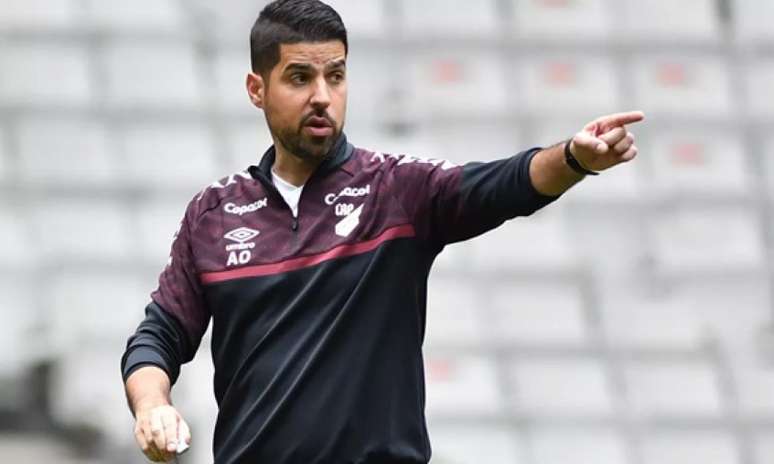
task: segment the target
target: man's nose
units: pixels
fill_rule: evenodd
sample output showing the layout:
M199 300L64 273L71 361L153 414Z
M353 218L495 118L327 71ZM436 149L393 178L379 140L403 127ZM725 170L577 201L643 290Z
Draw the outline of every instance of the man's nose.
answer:
M322 77L315 80L315 84L313 90L313 94L311 98L311 102L312 106L319 109L323 109L328 107L331 102L330 91L327 80Z

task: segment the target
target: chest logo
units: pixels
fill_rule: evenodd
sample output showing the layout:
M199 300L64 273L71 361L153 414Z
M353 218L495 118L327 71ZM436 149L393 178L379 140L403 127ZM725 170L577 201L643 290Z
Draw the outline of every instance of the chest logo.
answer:
M252 259L251 250L255 248L255 242L246 243L258 236L261 232L245 227L232 230L224 235L225 239L235 242L227 245L225 250L228 252L227 267L246 264Z
M224 211L227 213L242 216L245 214L255 212L259 210L268 206L268 198L264 198L253 203L246 205L239 206L233 203L227 203L224 207Z
M338 200L345 197L352 198L356 198L365 197L371 194L370 184L363 187L346 187L338 194L331 193L325 196L325 202L327 205L331 205L335 204Z
M335 232L338 236L345 237L349 236L360 223L360 217L363 210L363 204L353 211L338 223L335 227Z

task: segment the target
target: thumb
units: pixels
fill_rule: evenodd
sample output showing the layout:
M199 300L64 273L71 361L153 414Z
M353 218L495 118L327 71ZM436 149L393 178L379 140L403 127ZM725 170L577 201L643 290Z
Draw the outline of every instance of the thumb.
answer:
M579 147L602 154L606 153L609 149L609 147L605 142L594 136L585 131L581 131L573 137L573 142L575 146Z

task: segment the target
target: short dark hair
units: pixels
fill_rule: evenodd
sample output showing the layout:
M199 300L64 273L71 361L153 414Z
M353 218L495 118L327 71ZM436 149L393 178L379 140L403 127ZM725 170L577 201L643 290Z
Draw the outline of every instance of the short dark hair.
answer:
M254 24L250 36L251 64L253 72L265 75L269 73L280 60L280 44L293 44L301 42L321 42L335 40L341 40L348 54L347 31L339 14L330 6L318 0L275 0L267 5L261 12Z

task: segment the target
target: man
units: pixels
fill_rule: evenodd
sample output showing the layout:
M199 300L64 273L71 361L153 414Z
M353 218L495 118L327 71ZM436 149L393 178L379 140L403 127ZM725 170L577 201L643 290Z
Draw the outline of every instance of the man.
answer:
M528 215L550 203L585 176L634 159L638 151L625 125L642 120L642 113L627 113L598 118L568 141L547 149L533 149L500 161L455 166L449 162L383 154L353 147L343 134L347 95L347 33L338 13L317 0L277 0L262 11L251 32L252 73L247 76L247 92L254 105L263 110L274 142L259 164L210 186L191 200L144 320L129 341L121 363L128 400L136 419L136 440L149 459L160 462L172 459L180 442L190 443L189 428L169 398L181 364L191 360L208 325L213 320L212 349L215 370L214 389L219 408L213 445L216 464L255 463L427 463L431 454L426 425L422 350L427 278L433 260L445 245L477 236L514 217Z

